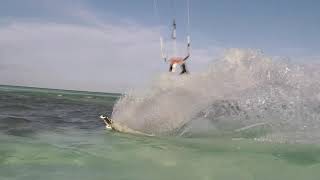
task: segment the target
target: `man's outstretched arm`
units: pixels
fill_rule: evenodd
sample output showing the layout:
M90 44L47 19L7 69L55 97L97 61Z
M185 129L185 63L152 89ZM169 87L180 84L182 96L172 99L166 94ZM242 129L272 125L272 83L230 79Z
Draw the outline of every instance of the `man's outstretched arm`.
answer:
M190 56L189 52L188 55L182 60L185 61L190 57Z

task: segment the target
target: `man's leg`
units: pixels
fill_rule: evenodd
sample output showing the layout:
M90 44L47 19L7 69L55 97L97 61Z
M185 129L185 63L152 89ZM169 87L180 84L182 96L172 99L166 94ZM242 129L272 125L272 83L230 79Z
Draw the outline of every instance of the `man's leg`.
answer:
M173 65L171 64L170 63L169 72L173 72Z
M187 69L186 64L185 63L181 65L182 71L181 70L180 74L186 74L184 73L188 74L189 73Z

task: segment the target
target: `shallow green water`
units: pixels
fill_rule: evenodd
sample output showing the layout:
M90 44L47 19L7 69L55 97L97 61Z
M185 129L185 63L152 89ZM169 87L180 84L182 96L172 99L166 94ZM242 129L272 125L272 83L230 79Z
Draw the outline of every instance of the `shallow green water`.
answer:
M110 133L102 131L93 133L69 129L67 133L42 133L32 137L17 137L1 135L0 179L21 179L25 180L40 179L136 179L234 179L316 179L320 176L320 146L300 145L262 144L245 140L235 141L223 139L214 139L152 138Z
M233 140L229 137L221 137L217 138L211 137L194 138L172 137L146 137L115 133L104 130L101 122L97 117L100 113L111 112L113 103L119 96L96 96L92 94L89 102L86 94L78 94L74 96L68 96L68 92L60 93L62 96L49 92L40 93L5 90L0 91L0 180L68 180L72 179L85 180L123 179L138 180L189 179L254 180L281 180L285 179L296 180L318 180L320 176L320 145L284 144L261 143L248 139Z

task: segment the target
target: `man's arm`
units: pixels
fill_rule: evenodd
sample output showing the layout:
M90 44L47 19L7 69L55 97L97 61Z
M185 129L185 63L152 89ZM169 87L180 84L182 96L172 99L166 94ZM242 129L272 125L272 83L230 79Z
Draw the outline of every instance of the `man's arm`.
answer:
M190 56L189 52L188 55L182 60L185 61L190 57Z

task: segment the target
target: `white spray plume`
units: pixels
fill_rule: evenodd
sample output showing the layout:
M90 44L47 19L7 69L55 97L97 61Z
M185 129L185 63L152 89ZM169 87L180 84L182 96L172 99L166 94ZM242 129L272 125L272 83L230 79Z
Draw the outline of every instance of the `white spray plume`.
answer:
M114 106L113 119L134 129L155 134L165 134L180 131L188 125L188 131L192 131L197 125L209 127L210 131L224 130L235 133L262 125L268 125L272 135L282 132L290 133L299 131L301 138L313 139L320 136L319 132L320 109L319 94L320 90L319 75L316 70L310 71L305 66L277 61L256 50L231 49L226 51L225 56L218 60L214 61L206 71L179 76L175 74L164 73L143 91L131 92L123 96Z

